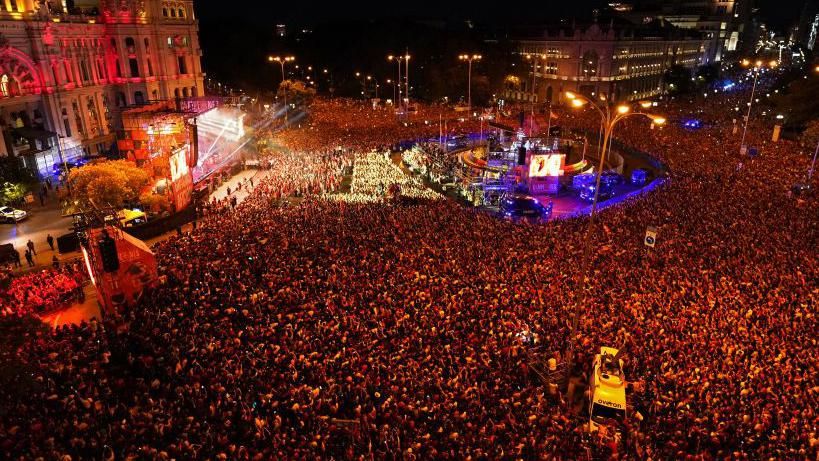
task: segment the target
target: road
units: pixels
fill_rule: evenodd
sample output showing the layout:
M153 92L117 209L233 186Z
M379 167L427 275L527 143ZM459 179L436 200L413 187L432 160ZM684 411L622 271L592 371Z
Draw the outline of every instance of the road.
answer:
M29 216L24 220L16 224L0 224L0 244L12 243L23 257L26 243L30 240L34 241L36 253L47 253L49 249L46 240L47 235L51 234L55 240L55 248L57 237L69 233L72 222L71 218L62 217L61 208L56 198L51 196L44 207L37 203L28 210ZM50 264L50 253L46 264Z

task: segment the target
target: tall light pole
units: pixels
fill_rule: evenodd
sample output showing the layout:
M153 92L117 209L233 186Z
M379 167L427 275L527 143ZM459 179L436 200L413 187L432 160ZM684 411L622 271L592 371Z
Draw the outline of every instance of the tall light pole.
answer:
M387 79L386 82L387 84L391 84L393 89L393 104L395 104L396 100L396 87L395 82L391 79Z
M285 128L288 123L288 113L287 92L287 88L284 84L286 79L285 72L285 63L292 62L296 59L292 56L283 57L281 56L269 56L268 59L269 62L277 62L281 65L282 81L281 85L283 86L284 94L285 116Z
M407 109L409 109L410 97L409 71L409 62L411 58L408 52L404 54L405 66L405 73L406 89Z
M764 67L765 69L765 64L761 61L755 61L753 69L753 76L754 76L751 95L748 105L748 109L745 118L743 131L740 146L740 155L744 155L747 151L745 143L746 136L751 112L755 96L755 91L757 84L759 74ZM778 61L772 61L768 64L770 68L774 68L778 65ZM741 62L742 66L746 67L750 65L750 61L746 59Z
M536 73L538 65L537 59L545 56L541 54L525 54L526 59L532 61L532 74L531 97L531 110L532 120L530 123L529 135L531 138L533 129L534 119L534 112L536 92L535 93L536 83Z
M402 91L401 84L402 86L401 67L401 62L403 58L402 56L389 55L387 58L389 61L393 61L397 63L398 77L396 82L398 89L398 105L399 109L403 107Z
M379 85L378 80L373 78L373 77L369 75L365 77L367 81L373 81L375 86L375 98L378 99L378 91Z
M661 125L667 121L664 117L642 112L633 112L629 105L622 104L614 106L607 103L602 105L591 99L566 91L565 96L570 100L573 107L580 108L588 104L593 107L600 113L604 130L602 148L600 152L600 156L590 217L585 239L583 257L581 265L581 272L584 278L584 285L574 292L582 295L578 301L578 294L572 307L572 319L568 341L566 379L568 384L573 365L574 351L574 340L579 323L580 305L585 303L585 294L589 287L590 281L589 271L591 263L592 237L594 233L595 220L602 174L605 167L607 148L611 140L611 136L615 126L621 121L632 116L641 116L649 118L654 124ZM650 102L641 102L641 107L645 109L652 106Z
M482 58L482 56L477 54L470 55L466 54L459 55L459 60L468 62L468 103L470 118L472 113L471 88L471 83L472 65L473 61L480 61Z

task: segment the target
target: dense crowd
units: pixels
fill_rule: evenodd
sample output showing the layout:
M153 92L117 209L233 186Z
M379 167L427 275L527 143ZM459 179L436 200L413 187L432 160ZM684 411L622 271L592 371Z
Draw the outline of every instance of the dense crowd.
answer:
M366 203L400 198L436 200L442 197L426 187L421 179L405 174L393 160L389 152L371 152L356 157L352 175L350 192L346 193L325 195L329 199L349 202Z
M693 134L672 122L660 131L635 118L619 126L616 136L670 164L673 178L664 187L602 212L600 232L592 236L595 249L589 286L576 283L586 235L587 220L578 218L541 225L512 224L441 199L398 205L341 202L316 197L282 207L275 194L302 189L316 156L340 148L355 157L398 140L399 128L380 137L379 127L345 137L325 136L324 125L355 118L359 109L321 102L295 151L305 158L304 168L278 174L279 190L263 180L235 210L220 203L210 208L195 230L160 244L156 251L167 282L118 319L66 328L28 340L17 355L34 383L23 392L0 388L0 451L6 459L575 459L586 459L590 449L598 456L637 459L817 459L817 311L817 204L789 196L790 185L804 178L806 162L787 141L766 145L758 159L738 156L739 140L721 114L731 94L698 102L715 122ZM584 436L583 418L564 397L551 399L545 386L530 373L530 357L536 353L562 360L574 308L582 313L575 342L577 374L587 372L593 355L603 344L623 349L634 409L626 421L622 447L596 447ZM564 115L563 125L596 126L591 114ZM658 227L657 247L649 251L642 242L646 226ZM688 103L670 102L661 109L683 116ZM751 143L760 143L769 133L757 127L749 131Z
M37 315L51 312L67 305L82 297L82 286L87 277L87 273L80 262L73 262L58 268L38 271L21 275L16 275L9 271L0 275L0 316L33 314Z

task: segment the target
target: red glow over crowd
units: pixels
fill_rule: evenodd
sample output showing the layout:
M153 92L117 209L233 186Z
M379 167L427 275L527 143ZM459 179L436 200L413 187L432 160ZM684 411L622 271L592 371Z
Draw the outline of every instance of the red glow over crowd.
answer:
M403 139L420 137L420 131L350 102L318 102L306 124L275 139L289 149L269 152L273 169L235 209L227 201L211 203L195 229L156 247L161 272L169 280L121 318L60 329L28 339L16 352L30 382L24 393L0 388L0 451L5 459L449 459L586 459L590 452L599 459L817 459L817 306L816 205L790 195L791 185L804 179L808 163L791 142L766 143L757 159L742 158L726 107L748 96L742 91L696 102L712 125L692 134L675 123L650 131L647 121L633 119L617 127L617 138L668 163L672 179L662 188L601 213L590 280L576 343L577 375L587 374L593 354L604 344L626 350L625 373L636 384L628 397L633 404L620 448L594 445L583 431L584 420L564 398L552 398L528 368L533 352L560 359L567 340L587 222L579 218L539 225L509 223L444 200L397 203L351 204L322 199L318 194L332 192L360 156ZM564 126L598 126L591 112L562 114ZM690 103L668 102L661 107L671 120L686 116ZM658 247L647 251L642 240L647 225L659 228ZM762 125L749 128L752 145L762 145L770 130ZM296 193L307 197L295 204L277 199Z

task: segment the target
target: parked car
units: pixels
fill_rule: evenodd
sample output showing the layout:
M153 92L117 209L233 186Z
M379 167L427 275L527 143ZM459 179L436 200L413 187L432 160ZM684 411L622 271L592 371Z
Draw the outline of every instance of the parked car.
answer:
M0 209L0 219L2 222L11 223L19 222L27 217L27 213L25 211L16 209L6 206L2 206Z

